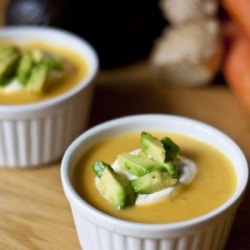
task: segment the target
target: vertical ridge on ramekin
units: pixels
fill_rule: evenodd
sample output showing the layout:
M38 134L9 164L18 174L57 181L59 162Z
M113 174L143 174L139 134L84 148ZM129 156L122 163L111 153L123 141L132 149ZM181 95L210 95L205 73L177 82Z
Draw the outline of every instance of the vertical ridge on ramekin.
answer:
M0 148L3 150L0 150L0 165L4 165L3 164L5 161L6 155L5 142L5 138L3 128L2 121L0 121Z
M127 248L126 241L124 237L118 234L114 233L113 236L112 241L113 239L113 249L126 250Z
M55 125L54 116L52 115L48 116L43 118L44 122L43 121L44 127L43 125L43 130L42 134L43 134L44 141L43 148L44 146L42 158L44 160L42 161L48 162L50 158L53 153L53 144L55 144L55 139L54 141L55 135L54 133L55 129ZM52 143L48 142L53 138Z
M3 122L2 120L3 130L3 134L5 138L4 141L5 142L4 146L6 150L6 163L10 165L14 165L17 160L15 156L17 155L16 138L16 133L14 121L4 120Z
M40 145L43 145L44 141L43 132L43 127L44 127L42 118L34 118L29 121L28 119L26 125L30 122L30 131L31 135L30 138L30 150L29 148L30 153L27 164L29 164L28 162L33 165L41 158L41 155L43 155L43 147Z
M27 161L28 163L30 151L30 137L29 128L30 123L26 123L26 121L24 120L17 120L16 122L17 130L17 134L18 138L17 141L19 150L18 155L20 166L24 166Z

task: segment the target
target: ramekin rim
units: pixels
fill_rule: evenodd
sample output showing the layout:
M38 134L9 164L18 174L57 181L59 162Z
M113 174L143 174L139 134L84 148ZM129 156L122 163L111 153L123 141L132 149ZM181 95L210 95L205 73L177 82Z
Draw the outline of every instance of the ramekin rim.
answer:
M14 105L8 105L0 104L0 113L19 112L36 111L47 107L57 105L57 104L69 99L83 89L90 85L93 81L99 69L99 58L95 48L84 38L70 31L66 30L56 27L49 26L29 25L11 25L9 26L0 27L0 36L1 38L1 33L6 34L11 34L11 35L15 32L20 33L27 32L53 32L56 34L66 36L84 44L84 46L88 51L91 55L93 62L94 62L87 76L82 79L81 83L76 86L68 91L64 93L48 99L37 102L24 104Z

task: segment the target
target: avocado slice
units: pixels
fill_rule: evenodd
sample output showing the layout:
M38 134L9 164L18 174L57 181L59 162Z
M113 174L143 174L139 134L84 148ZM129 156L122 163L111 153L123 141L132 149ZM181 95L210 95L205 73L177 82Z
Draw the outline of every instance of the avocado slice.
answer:
M24 52L19 62L17 69L17 78L21 84L25 85L31 73L33 64L32 56L30 52Z
M36 93L40 93L43 91L47 77L49 69L49 67L46 63L42 62L40 62L33 67L29 78L26 84L26 89L32 92Z
M64 61L62 57L49 55L45 55L44 61L49 65L49 69L52 70L58 71L62 71L64 66Z
M19 49L15 46L11 45L12 46L8 46L0 48L0 76L6 75L10 75L13 71L20 57L21 53Z
M33 59L34 63L38 63L42 61L44 58L44 54L42 50L38 49L33 49L30 51L32 57L32 61Z
M117 210L120 210L135 203L136 195L131 186L128 180L124 176L120 174L115 172L111 167L111 166L102 161L98 161L93 164L93 168L95 172L99 178L99 181L98 186L101 193Z
M141 131L141 147L142 151L146 153L147 156L151 157L155 160L161 163L164 163L166 156L166 152L163 144L160 140L148 133L143 131L142 133Z
M61 56L55 55L53 55L38 49L35 49L30 51L31 57L34 63L39 63L43 61L44 62L48 65L49 69L52 70L62 71L63 69L64 64L64 60Z
M176 178L178 179L180 175L179 171L176 165L175 161L167 161L163 163L163 165L166 170L171 177Z
M134 155L127 153L121 153L123 154L119 154L117 158L120 168L125 171L133 175L137 176L141 176L146 174L152 171L153 170L162 168L162 166L160 163L149 158L145 155Z
M170 176L166 171L162 170L154 170L154 171L130 181L131 184L135 192L141 194L150 194L156 192L165 188L169 186L175 185L177 183L177 179Z
M106 167L107 168L111 168L109 167L111 166L106 163L102 161L96 161L93 165L93 169L95 173L98 177L101 177Z
M13 78L11 75L7 74L8 75L0 75L0 86L4 86L9 84Z
M165 137L160 141L162 142L166 152L166 160L171 160L175 159L177 155L178 155L180 151L180 147L170 138L169 137Z

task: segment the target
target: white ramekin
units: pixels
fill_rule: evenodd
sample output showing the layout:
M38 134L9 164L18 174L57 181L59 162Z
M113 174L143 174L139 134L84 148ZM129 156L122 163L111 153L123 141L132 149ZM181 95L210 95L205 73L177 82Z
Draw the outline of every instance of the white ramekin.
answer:
M78 236L81 246L85 250L195 250L216 250L223 249L227 240L236 211L241 200L248 181L248 166L245 157L240 149L227 135L208 125L188 118L169 115L157 114L143 114L119 118L112 120L96 126L86 131L71 144L64 154L61 166L61 175L63 188L66 196L70 204L77 231ZM236 191L232 197L221 206L207 214L199 217L181 222L161 224L148 224L131 222L115 218L97 210L85 201L77 194L72 186L71 180L72 172L76 163L84 152L100 141L117 134L133 131L141 131L143 130L158 130L170 132L175 132L193 137L210 144L222 151L230 160L233 164L236 170L237 176L237 186Z
M66 93L48 100L30 104L14 105L0 105L0 167L17 168L23 168L39 166L47 164L59 159L63 154L68 145L81 133L86 129L91 105L94 82L94 78L99 68L99 64L98 57L93 47L84 39L66 31L48 27L28 26L9 27L0 28L0 40L7 38L14 41L23 42L35 40L48 43L62 47L70 48L83 58L87 63L89 67L89 71L86 77L74 88Z

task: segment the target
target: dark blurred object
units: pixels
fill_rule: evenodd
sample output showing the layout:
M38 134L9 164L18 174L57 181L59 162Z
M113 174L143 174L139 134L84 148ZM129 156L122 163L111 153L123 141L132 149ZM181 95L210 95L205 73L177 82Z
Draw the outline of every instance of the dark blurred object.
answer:
M70 10L69 7L70 7L67 0L11 0L7 6L6 15L6 24L9 25L51 25L59 27L63 27L67 26L68 18L72 18L66 14L68 10L70 15L73 9Z
M96 48L101 59L101 66L110 67L135 61L147 56L150 51L155 38L160 35L161 31L166 24L166 22L161 13L158 7L157 1L153 0L136 0L118 1L114 0L98 1L92 0L85 3L85 8L79 9L75 9L74 13L78 13L74 20L74 26L75 32L87 38Z
M151 49L155 38L159 36L164 26L166 26L166 21L162 15L158 5L158 1L152 0L131 0L123 1L109 0L103 1L91 0L87 1L69 0L11 0L7 8L5 25L35 24L40 25L53 26L69 30L83 37L91 43L95 48L100 58L101 68L109 68L124 65L144 58L149 55Z

